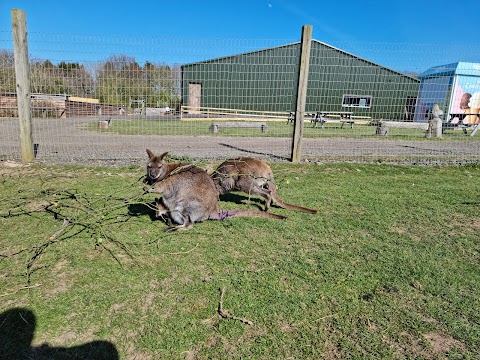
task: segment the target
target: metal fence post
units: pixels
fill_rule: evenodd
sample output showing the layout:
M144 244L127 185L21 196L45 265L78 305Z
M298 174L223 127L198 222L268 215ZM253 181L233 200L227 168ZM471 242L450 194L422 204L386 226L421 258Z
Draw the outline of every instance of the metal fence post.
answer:
M32 133L31 111L30 77L29 68L26 15L23 10L15 9L11 9L12 27L12 32L14 47L14 56L16 80L16 85L17 101L20 129L20 142L21 158L22 162L29 162L34 160L34 149Z
M298 77L298 83L294 124L292 148L291 157L291 161L295 163L301 161L301 151L303 135L303 128L306 100L309 68L310 54L312 35L312 25L304 25L302 29L302 35L299 72Z

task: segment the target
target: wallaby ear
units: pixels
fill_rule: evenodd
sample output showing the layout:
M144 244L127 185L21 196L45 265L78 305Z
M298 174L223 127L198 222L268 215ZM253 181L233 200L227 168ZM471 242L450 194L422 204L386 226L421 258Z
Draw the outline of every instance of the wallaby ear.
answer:
M169 152L168 151L164 153L159 156L159 159L162 160L163 160L163 159Z
M146 149L146 152L149 158L150 159L154 157L154 155L152 151L148 149Z

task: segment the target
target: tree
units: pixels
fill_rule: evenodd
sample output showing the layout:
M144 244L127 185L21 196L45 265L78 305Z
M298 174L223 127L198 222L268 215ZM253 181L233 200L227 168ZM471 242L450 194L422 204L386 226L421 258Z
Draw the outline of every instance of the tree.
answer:
M73 95L83 97L90 97L93 92L94 92L95 86L93 78L89 71L86 70L84 64L74 63L67 63L62 61L57 66L63 78L63 82L65 93L69 95Z
M16 92L15 66L14 61L14 56L13 51L5 49L0 49L0 93L7 93L11 92L12 93Z
M160 65L147 61L143 67L138 64L133 57L122 55L116 55L110 57L103 63L98 66L96 70L96 96L101 102L119 106L129 104L129 99L138 100L144 100L147 107L166 106L175 106L178 101L178 89L177 85L178 81L174 79L175 74L168 65Z
M90 66L77 62L60 61L56 66L51 60L35 59L30 60L31 93L54 94L63 94L82 97L91 97L99 99L101 103L120 106L128 105L130 99L145 101L145 105L149 107L166 106L174 107L180 103L180 85L181 71L178 65L172 67L165 64L156 64L148 61L142 66L136 62L135 58L125 55L113 55L97 65ZM0 92L16 92L14 57L11 50L0 50Z
M129 87L132 84L131 75L128 70L130 67L138 70L138 65L136 63L134 58L123 55L113 55L104 62L99 65L96 70L96 88L95 95L102 103L123 106L129 103L129 97L135 96Z

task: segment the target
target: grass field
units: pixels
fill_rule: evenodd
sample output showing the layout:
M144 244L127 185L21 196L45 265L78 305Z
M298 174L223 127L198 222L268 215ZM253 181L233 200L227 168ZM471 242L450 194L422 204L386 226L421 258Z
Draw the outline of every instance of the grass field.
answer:
M258 129L246 129L232 128L228 129L222 128L215 134L210 133L209 127L212 122L218 122L220 121L200 120L184 120L180 121L172 120L117 120L113 119L110 128L106 129L98 129L97 120L83 126L88 130L99 131L106 133L111 132L126 135L192 135L231 136L266 137L292 137L293 128L292 124L287 124L286 121L267 121L268 129L266 132L262 132ZM304 123L304 138L330 137L344 137L353 138L378 137L375 133L376 127L363 123L354 125L353 129L348 125L341 129L341 123L327 122L322 129L319 124L314 128L309 121ZM417 129L403 129L393 128L389 130L388 138L419 139L425 139L425 130ZM443 140L456 140L469 141L478 139L479 138L467 136L460 130L447 130L444 135ZM439 139L426 139L430 141Z
M312 165L272 164L280 194L288 202L319 209L318 216L272 208L272 212L288 216L287 221L243 218L197 224L189 231L167 234L164 223L153 218L152 195L143 195L141 178L145 170L134 166L122 169L48 166L11 167L1 164L0 243L0 357L22 359L23 354L44 354L44 358L199 359L326 359L343 358L374 359L425 358L479 359L480 355L480 191L480 166L437 167L343 164ZM222 198L221 208L259 208L261 202L238 193Z

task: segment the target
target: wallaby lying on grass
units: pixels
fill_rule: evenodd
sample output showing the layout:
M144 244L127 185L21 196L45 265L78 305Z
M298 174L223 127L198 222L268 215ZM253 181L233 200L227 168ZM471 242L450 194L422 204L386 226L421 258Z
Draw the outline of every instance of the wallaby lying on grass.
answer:
M242 157L225 161L211 174L218 192L222 194L232 191L241 191L252 195L256 195L264 197L266 201L265 206L265 211L268 211L272 202L283 208L287 209L300 211L312 214L317 214L317 210L307 208L287 203L282 200L277 193L276 186L273 181L273 173L270 166L263 161L257 159L246 157Z
M213 181L206 171L194 165L185 163L168 163L163 160L167 152L157 156L147 149L148 158L146 182L153 186L148 191L155 193L162 193L162 198L156 201L156 215L160 217L166 215L168 220L176 225L172 225L165 231L187 230L192 228L194 223L206 220L221 220L234 217L258 217L278 219L285 219L286 217L254 210L220 210L218 206L218 193Z

